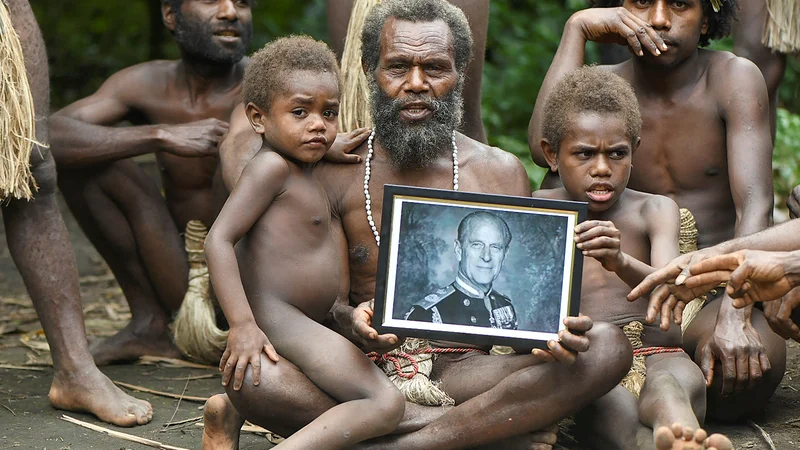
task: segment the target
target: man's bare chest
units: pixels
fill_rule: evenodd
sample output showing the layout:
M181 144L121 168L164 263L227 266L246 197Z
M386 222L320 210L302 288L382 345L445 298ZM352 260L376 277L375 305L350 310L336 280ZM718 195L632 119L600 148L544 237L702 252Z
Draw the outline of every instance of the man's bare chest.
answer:
M187 98L164 99L159 105L149 101L139 110L146 122L150 124L184 124L212 118L220 120L227 123L235 106L239 103L239 94L207 100L204 99L192 102Z
M667 107L656 105L641 104L641 109L643 122L640 145L633 157L633 168L629 186L635 189L653 193L672 194L699 189L711 183L727 182L727 162L726 129L714 102L692 101Z

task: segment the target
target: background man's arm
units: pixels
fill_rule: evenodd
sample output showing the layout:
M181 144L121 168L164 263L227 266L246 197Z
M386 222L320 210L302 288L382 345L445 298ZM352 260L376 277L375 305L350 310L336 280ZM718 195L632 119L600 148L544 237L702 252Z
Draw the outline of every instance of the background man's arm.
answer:
M576 13L567 22L557 51L540 88L529 124L528 133L528 141L533 161L541 167L547 167L547 163L544 157L540 144L542 137L541 124L544 112L544 107L547 97L559 80L572 70L584 65L586 39L582 31L578 14Z
M722 69L729 81L718 86L722 117L726 124L728 169L732 196L736 207L736 226L735 233L737 237L752 234L765 229L770 225L773 205L772 162L772 144L770 132L767 90L759 69L751 62L742 58L729 60Z
M146 80L150 75L146 65L138 65L113 74L93 95L77 101L53 114L50 120L50 133L53 156L60 167L78 168L107 163L161 150L167 150L182 156L204 156L216 154L217 145L227 130L227 124L216 119L208 119L183 125L147 125L127 127L115 127L120 121L132 119L136 111L133 103L136 96L146 95L152 87L147 85Z
M733 58L720 68L729 83L720 83L716 86L720 100L722 118L726 122L728 168L731 191L736 210L735 236L745 236L764 230L770 225L773 205L772 161L772 143L770 129L767 89L759 69L751 62L743 58ZM725 294L719 314L729 313L747 319L749 315L749 309L735 310L729 297Z

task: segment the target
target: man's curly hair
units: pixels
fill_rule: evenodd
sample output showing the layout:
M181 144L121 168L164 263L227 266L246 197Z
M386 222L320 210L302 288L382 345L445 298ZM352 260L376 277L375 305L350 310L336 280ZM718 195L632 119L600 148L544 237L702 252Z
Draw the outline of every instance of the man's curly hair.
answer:
M626 125L626 133L632 144L639 138L642 124L638 101L631 85L619 76L611 72L595 66L585 66L573 70L566 75L556 84L546 100L542 125L542 135L549 143L554 151L558 152L561 143L568 131L572 119L579 113L588 112L621 115Z
M277 39L268 43L264 47L253 54L245 71L243 83L243 100L245 104L251 102L265 111L269 110L274 96L283 91L287 77L291 76L291 72L300 70L331 73L336 77L341 91L341 83L337 61L335 55L325 43L306 36L297 36L293 35Z
M710 44L710 41L720 39L730 35L734 22L737 18L739 6L739 0L721 0L721 9L717 12L713 11L711 0L700 0L703 11L704 17L708 18L708 32L700 37L699 46L704 47ZM590 0L591 7L618 7L623 5L624 0ZM745 0L748 1L756 1L754 0Z
M444 0L388 0L374 6L366 18L364 24L361 37L362 47L362 60L369 72L373 71L377 68L380 55L381 33L386 22L391 18L413 22L430 22L441 20L447 24L451 33L457 71L463 75L469 62L472 58L472 45L473 39L466 16L460 9Z

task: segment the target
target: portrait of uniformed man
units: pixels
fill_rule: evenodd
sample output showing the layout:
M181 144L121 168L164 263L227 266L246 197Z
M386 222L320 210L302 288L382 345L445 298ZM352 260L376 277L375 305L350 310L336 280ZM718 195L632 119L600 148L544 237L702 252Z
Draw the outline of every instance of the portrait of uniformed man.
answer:
M426 296L412 306L405 316L407 320L456 325L461 325L510 329L517 329L518 323L516 312L510 299L493 289L493 284L501 272L508 252L512 237L509 227L503 219L493 213L484 211L476 211L465 216L459 224L457 238L454 242L454 249L458 265L458 271L454 282Z

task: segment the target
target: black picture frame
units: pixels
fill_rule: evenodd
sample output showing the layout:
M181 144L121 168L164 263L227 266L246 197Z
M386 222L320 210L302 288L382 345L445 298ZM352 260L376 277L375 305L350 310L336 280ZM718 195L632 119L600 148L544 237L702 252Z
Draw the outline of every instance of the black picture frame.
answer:
M565 317L578 315L584 255L574 245L574 226L586 219L587 203L496 195L392 185L385 185L383 203L373 325L379 333L392 333L402 337L414 337L482 345L503 345L527 348L545 348L547 340L556 339ZM467 258L457 243L458 229L454 222L475 211L484 211L501 218L511 236L497 274L492 272L491 289L482 296L483 309L469 317L471 323L451 324L444 313L439 315L440 323L424 320L405 320L412 308L425 308L424 315L461 302L478 308L474 298L466 296L465 284L474 286L464 274L471 271L468 262L462 271L461 261ZM509 302L512 306L513 323L499 308ZM501 294L494 288L502 285L504 289L514 292L518 298ZM512 255L516 267L503 274ZM450 317L459 317L459 306L452 306ZM433 291L449 279L455 280L452 284ZM447 254L449 242L453 242L452 259ZM448 269L447 265L456 259L456 266ZM476 323L490 321L489 326ZM502 322L503 327L493 327Z

